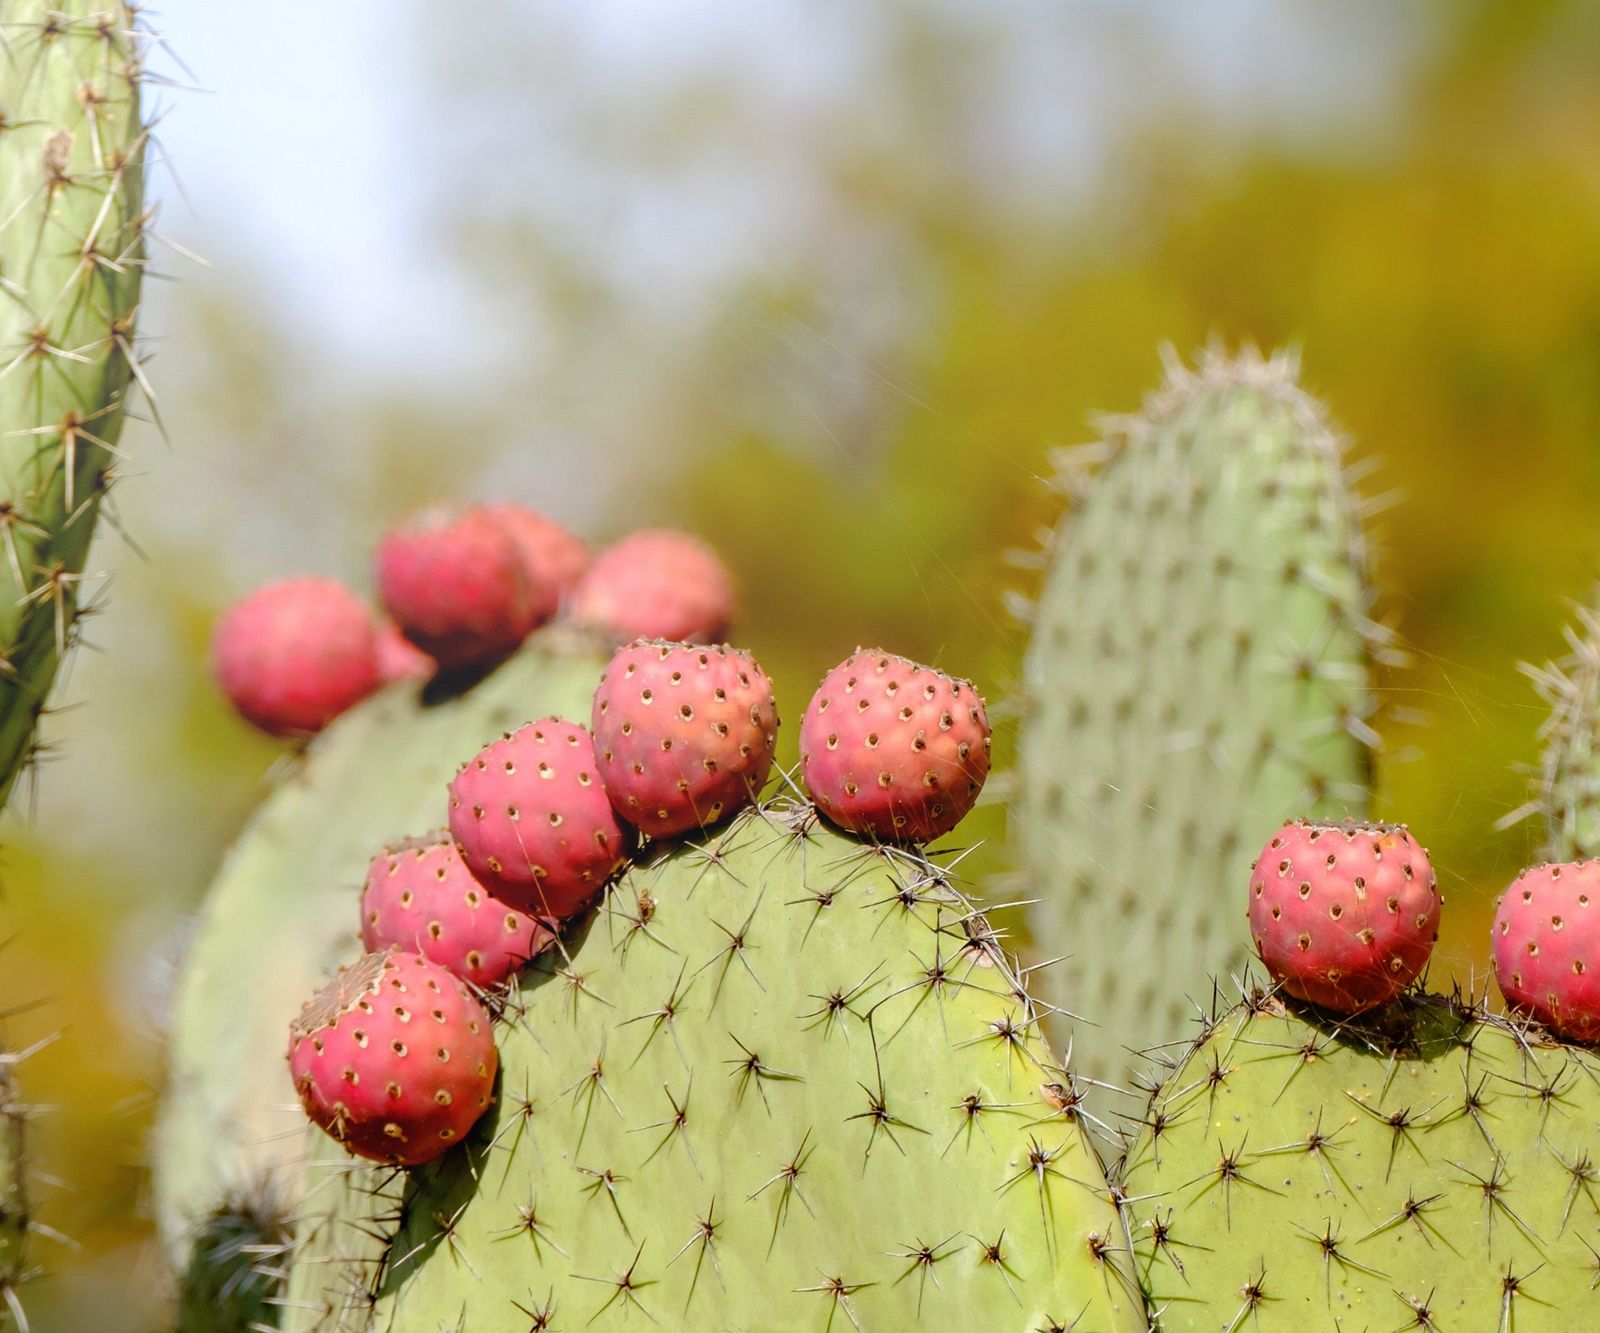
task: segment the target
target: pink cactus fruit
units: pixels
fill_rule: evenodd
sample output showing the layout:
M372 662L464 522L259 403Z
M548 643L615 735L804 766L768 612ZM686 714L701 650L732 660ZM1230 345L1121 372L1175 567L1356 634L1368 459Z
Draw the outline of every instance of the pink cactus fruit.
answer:
M1437 937L1443 899L1427 855L1403 826L1352 822L1314 822L1299 820L1287 824L1271 837L1253 866L1248 915L1256 948L1267 970L1288 994L1340 1013L1357 1014L1386 1004L1409 986L1426 965Z
M504 904L533 916L560 921L579 913L625 860L627 845L601 783L592 739L585 728L552 717L528 724L490 744L463 766L450 784L449 821L451 833L470 872Z
M392 684L403 681L422 681L432 677L438 667L434 660L408 640L393 621L383 617L376 630L379 677L384 684Z
M1497 981L1510 1007L1526 1012L1562 1039L1585 1043L1600 1042L1600 860L1543 865L1523 871L1501 898L1492 929L1492 954Z
M886 841L927 842L949 832L974 806L990 768L990 732L983 700L971 683L880 650L858 650L825 675L802 719L800 739L802 777L822 814L845 829Z
M593 704L593 732L601 779L616 814L652 837L669 837L718 822L753 801L768 776L774 755L778 722L774 692L767 676L749 653L723 645L703 647L643 638L618 650L605 670Z
M265 585L228 609L214 628L211 662L220 688L241 715L262 730L277 736L312 734L375 689L379 682L376 636L370 615L356 595L334 580L320 577L298 577Z
M555 603L553 590L532 584L517 546L501 524L479 507L462 510L436 509L424 512L386 534L378 547L376 567L379 594L387 610L407 638L448 670L494 662L514 651Z
M699 643L717 642L726 636L733 620L735 595L731 574L712 550L693 536L670 530L644 530L628 535L601 553L575 587L568 602L572 619L619 640L652 638Z
M503 981L552 943L555 937L549 926L494 899L470 872L446 833L406 841L381 852L369 865L361 901L362 941L368 952L394 947L421 954L477 987L487 987Z
M500 523L517 546L532 580L540 587L549 589L552 600L541 620L554 613L555 602L570 592L589 565L592 557L587 545L573 533L534 509L513 503L502 503L487 507L487 512Z
M375 1161L410 1167L433 1159L461 1140L489 1106L498 1062L489 1014L463 983L443 967L419 955L394 949L368 955L336 976L309 1001L291 1026L289 1060L295 1088L309 1117L354 1154Z

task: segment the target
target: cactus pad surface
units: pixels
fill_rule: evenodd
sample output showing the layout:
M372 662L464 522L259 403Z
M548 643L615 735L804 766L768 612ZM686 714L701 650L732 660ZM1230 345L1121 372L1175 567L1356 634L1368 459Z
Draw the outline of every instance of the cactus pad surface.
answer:
M1328 1027L1259 994L1204 1024L1201 1038L1176 1054L1153 1097L1122 1173L1138 1270L1163 1333L1232 1329L1277 1331L1504 1330L1550 1333L1586 1326L1600 1308L1600 1174L1595 1161L1600 1102L1600 1062L1591 1051L1555 1044L1456 1001L1436 996L1407 997L1365 1019Z
M1299 387L1291 358L1206 356L1193 371L1176 364L1139 416L1108 421L1103 441L1063 458L1061 480L1071 507L1047 545L1048 566L1025 664L1015 836L1027 872L1034 938L1065 960L1044 976L1045 998L1094 1019L1072 1025L1071 1040L1079 1068L1100 1079L1127 1078L1138 1051L1176 1032L1210 991L1210 978L1243 965L1247 938L1238 928L1252 857L1274 829L1289 817L1362 818L1367 807L1374 702L1368 661L1376 638L1361 526L1337 440L1320 405Z
M138 371L133 341L144 256L143 158L147 135L140 116L143 40L132 5L116 0L16 0L5 7L0 67L0 386L0 802L33 752L37 724L59 664L73 640L95 517L110 486L129 384Z
M1143 1307L1126 1269L1126 1237L1083 1123L1076 1085L1045 1046L1015 967L946 874L919 855L864 845L830 830L807 805L750 810L723 829L634 868L611 888L602 909L525 972L497 1027L503 1072L499 1102L463 1147L400 1181L379 1171L328 1166L327 1186L312 1192L284 1306L287 1329L594 1328L637 1326L772 1333L794 1329L1144 1330Z

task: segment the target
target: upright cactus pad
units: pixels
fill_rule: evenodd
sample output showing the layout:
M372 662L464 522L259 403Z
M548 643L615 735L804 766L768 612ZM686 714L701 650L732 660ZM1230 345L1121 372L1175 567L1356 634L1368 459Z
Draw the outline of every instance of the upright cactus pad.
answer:
M190 1242L198 1230L227 1230L238 1201L275 1197L292 1211L302 1186L304 1119L285 1065L288 1026L301 1004L333 970L359 953L359 893L372 855L404 836L425 834L444 823L447 784L461 759L535 710L585 714L605 657L583 642L549 630L467 694L431 700L413 684L394 686L335 721L279 783L234 848L207 896L198 930L180 978L172 1015L170 1087L157 1131L156 1211L169 1254L180 1273L188 1263Z
M141 43L133 6L118 0L15 0L5 7L0 65L0 444L0 802L34 749L36 726L61 659L74 636L84 567L99 505L109 486L129 383L138 369L132 344L144 261L142 171L146 134L140 118Z
M1297 386L1294 360L1247 354L1230 361L1208 354L1192 372L1176 364L1140 416L1110 421L1103 442L1063 457L1061 481L1071 507L1047 545L1048 566L1026 660L1015 835L1028 874L1035 939L1065 959L1046 978L1046 997L1093 1020L1072 1027L1072 1046L1080 1067L1099 1078L1126 1078L1136 1051L1179 1029L1215 977L1243 964L1246 935L1238 928L1250 858L1276 826L1295 815L1357 818L1366 812L1373 736L1369 659L1380 634L1372 621L1362 529L1336 438L1320 405Z
M659 1327L772 1333L794 1329L1140 1330L1147 1324L1126 1264L1126 1236L1083 1123L1076 1085L1038 1037L1035 1008L986 924L938 867L916 854L866 846L828 829L809 806L759 810L626 874L595 918L526 973L499 1023L500 1100L465 1147L412 1174L401 1191L382 1171L346 1170L312 1195L285 1305L285 1328L431 1333L441 1329Z
M1224 1330L1496 1330L1555 1333L1591 1325L1600 1307L1600 1167L1596 1163L1595 1125L1600 1121L1600 1062L1591 1051L1551 1044L1465 1005L1437 997L1403 1000L1362 1023L1325 1027L1258 995L1206 1024L1199 1039L1173 1057L1127 1157L1123 1178L1138 1270L1163 1333Z
M1583 608L1577 625L1567 631L1570 654L1542 668L1525 668L1552 711L1542 732L1545 747L1534 799L1518 814L1537 813L1545 820L1547 856L1553 861L1568 861L1600 855L1600 612Z

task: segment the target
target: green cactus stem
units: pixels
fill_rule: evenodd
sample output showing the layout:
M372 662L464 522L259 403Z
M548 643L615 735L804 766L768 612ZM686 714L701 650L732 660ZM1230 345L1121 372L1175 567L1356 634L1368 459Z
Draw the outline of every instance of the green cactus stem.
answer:
M1591 1051L1555 1044L1455 999L1410 996L1360 1022L1331 1025L1255 992L1240 1006L1205 1020L1198 1038L1172 1054L1121 1172L1138 1270L1163 1333L1244 1329L1288 1333L1309 1330L1514 1330L1520 1333L1561 1333L1591 1324L1600 1308L1600 1186L1594 1127L1600 1120L1600 1062Z
M827 828L808 805L760 809L638 865L610 889L600 914L526 972L496 1027L502 1069L499 1099L466 1145L399 1181L392 1172L344 1167L331 1140L313 1143L332 1174L306 1210L285 1304L286 1329L411 1331L649 1326L772 1333L795 1329L1145 1330L1143 1303L1128 1273L1123 1225L1087 1133L1080 1086L1044 1044L1021 976L984 921L939 865L914 854L864 845Z
M85 563L101 502L110 487L130 382L139 374L133 343L144 257L143 159L147 135L140 116L142 42L133 6L118 0L14 0L5 7L0 55L0 464L0 803L35 750L38 723L59 665L77 635Z
M529 716L560 712L585 716L605 654L565 632L547 631L468 693L433 700L411 685L392 687L338 719L282 777L233 848L206 898L194 939L180 975L171 1018L169 1087L156 1132L155 1202L164 1242L176 1272L186 1271L194 1237L242 1200L278 1199L286 1210L297 1208L303 1183L302 1114L286 1072L287 1028L302 1002L337 966L359 950L359 893L368 861L383 845L443 824L446 786L461 759Z
M1210 993L1210 979L1243 965L1245 937L1236 923L1249 860L1277 825L1290 816L1359 817L1366 813L1373 748L1370 662L1386 638L1373 620L1359 505L1352 494L1338 441L1321 406L1298 386L1294 359L1246 353L1230 360L1208 353L1193 371L1170 361L1166 383L1137 416L1106 421L1103 441L1063 456L1059 482L1070 508L1045 546L1047 568L1026 659L1014 835L1027 874L1034 938L1065 959L1042 978L1045 998L1094 1020L1072 1024L1069 1037L1080 1069L1113 1082L1130 1077L1137 1051L1175 1031Z

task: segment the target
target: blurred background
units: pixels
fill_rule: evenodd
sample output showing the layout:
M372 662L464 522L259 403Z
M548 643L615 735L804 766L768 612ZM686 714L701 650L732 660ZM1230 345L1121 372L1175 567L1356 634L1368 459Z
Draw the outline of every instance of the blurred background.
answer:
M1600 566L1600 7L1574 0L1162 4L1154 0L941 0L878 6L830 1L481 0L469 9L401 0L243 6L169 0L152 21L170 40L159 130L160 272L142 312L169 440L135 426L116 509L131 542L107 531L90 562L112 585L49 726L56 756L5 822L0 1000L11 1045L62 1034L24 1067L28 1095L60 1109L37 1125L35 1157L64 1182L43 1199L43 1218L75 1244L40 1243L49 1274L28 1293L36 1331L160 1328L160 1269L144 1208L144 1144L163 1073L159 1015L187 919L278 753L231 718L208 684L204 645L217 608L269 576L316 569L368 586L367 556L384 524L436 496L504 496L535 503L597 540L657 520L700 530L742 577L745 641L777 677L785 716L796 720L818 674L861 641L971 674L997 703L1012 689L1025 636L1003 599L1028 581L1004 559L1059 512L1044 486L1048 447L1086 440L1092 411L1132 409L1159 378L1159 344L1298 344L1307 380L1379 469L1366 489L1396 495L1379 524L1382 608L1412 655L1381 681L1390 709L1380 805L1430 844L1450 902L1441 968L1483 978L1489 903L1531 851L1534 829L1495 827L1522 799L1544 709L1515 665L1561 652L1561 629ZM990 844L980 874L1004 871L1003 848Z

